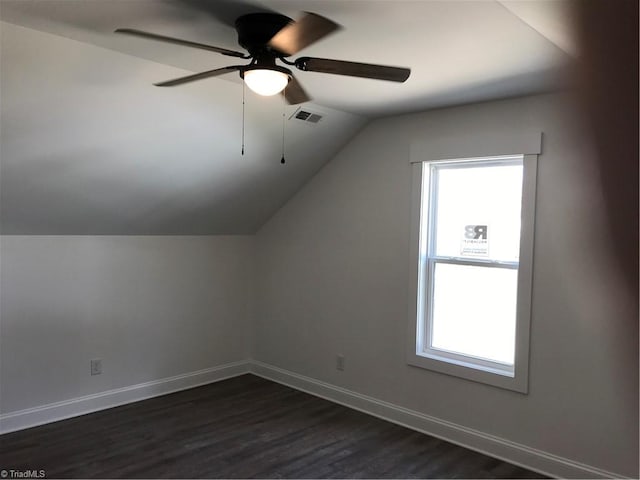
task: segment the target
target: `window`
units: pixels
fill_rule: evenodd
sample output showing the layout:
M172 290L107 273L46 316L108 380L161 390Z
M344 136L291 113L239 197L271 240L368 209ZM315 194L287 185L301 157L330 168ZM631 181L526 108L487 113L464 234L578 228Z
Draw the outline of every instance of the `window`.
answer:
M533 210L536 155L511 155L507 156L424 162L415 165L418 208L415 213L418 221L416 254L412 260L417 279L412 284L416 291L415 304L412 310L409 363L418 366L461 377L523 392L527 389L529 315L531 280Z

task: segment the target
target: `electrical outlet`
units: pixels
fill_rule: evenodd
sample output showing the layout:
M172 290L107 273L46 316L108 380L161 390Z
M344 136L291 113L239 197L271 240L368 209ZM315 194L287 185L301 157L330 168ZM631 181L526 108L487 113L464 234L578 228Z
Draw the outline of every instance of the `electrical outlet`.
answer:
M90 365L91 363L91 375L98 375L102 373L102 360L100 359L92 359Z
M336 356L336 369L340 371L344 371L345 369L345 356L341 354L340 354Z

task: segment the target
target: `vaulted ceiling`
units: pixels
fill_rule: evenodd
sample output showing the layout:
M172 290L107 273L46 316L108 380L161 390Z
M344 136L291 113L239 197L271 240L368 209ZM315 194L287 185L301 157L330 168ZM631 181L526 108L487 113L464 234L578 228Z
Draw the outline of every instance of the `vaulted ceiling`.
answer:
M375 117L544 91L564 85L563 71L576 53L566 1L486 1L274 0L258 2L210 0L4 0L0 2L1 35L0 66L0 227L3 234L237 234L254 232L368 121ZM314 100L299 106L284 106L279 97L259 97L246 90L243 152L242 85L237 73L164 90L151 85L155 82L228 65L230 58L210 52L113 34L114 28L129 27L238 50L233 22L240 14L272 10L296 18L305 10L331 18L344 28L299 53L303 55L411 67L411 78L403 84L307 72L295 74ZM294 116L298 107L323 116L317 124L305 123ZM280 164L283 146L287 163Z

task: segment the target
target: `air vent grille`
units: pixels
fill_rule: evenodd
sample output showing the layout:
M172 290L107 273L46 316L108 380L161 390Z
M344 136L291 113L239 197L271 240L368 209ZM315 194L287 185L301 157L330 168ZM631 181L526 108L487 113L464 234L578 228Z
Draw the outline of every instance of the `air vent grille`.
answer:
M295 112L292 118L308 123L316 124L320 122L324 115L322 115L305 110L300 109Z

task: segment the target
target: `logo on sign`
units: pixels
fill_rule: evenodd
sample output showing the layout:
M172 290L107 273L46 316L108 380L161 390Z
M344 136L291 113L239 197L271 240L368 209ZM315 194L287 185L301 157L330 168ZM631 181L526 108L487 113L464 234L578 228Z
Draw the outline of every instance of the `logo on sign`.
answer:
M480 239L487 240L487 233L488 225L465 225L465 233L464 235L466 239Z

